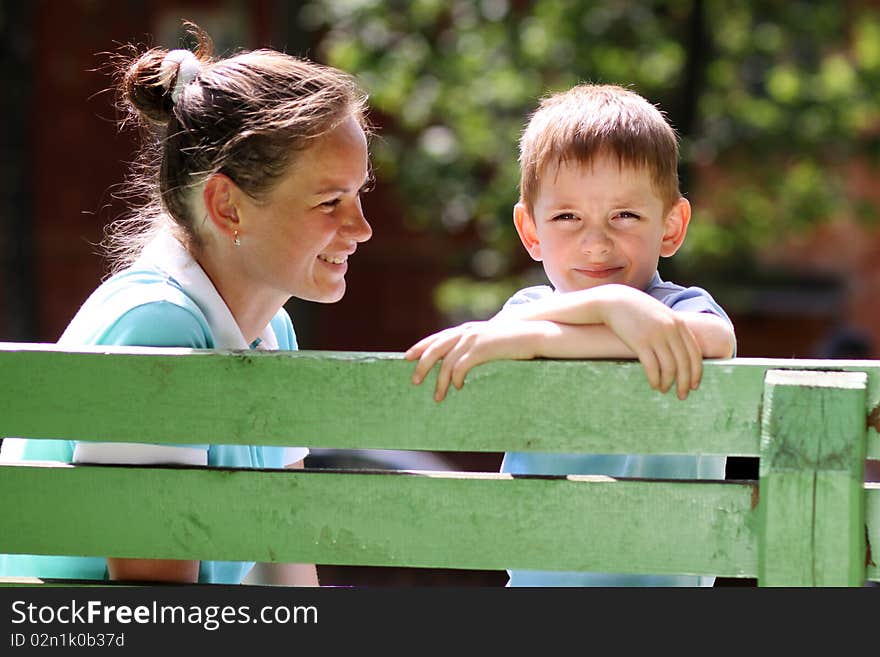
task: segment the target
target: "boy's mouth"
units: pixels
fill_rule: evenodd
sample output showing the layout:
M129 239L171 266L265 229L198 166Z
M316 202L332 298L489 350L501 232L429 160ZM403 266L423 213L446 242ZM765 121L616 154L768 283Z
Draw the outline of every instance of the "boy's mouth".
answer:
M587 269L579 268L574 269L576 272L590 278L598 279L602 279L610 277L624 269L621 267L604 267L602 268L591 268Z

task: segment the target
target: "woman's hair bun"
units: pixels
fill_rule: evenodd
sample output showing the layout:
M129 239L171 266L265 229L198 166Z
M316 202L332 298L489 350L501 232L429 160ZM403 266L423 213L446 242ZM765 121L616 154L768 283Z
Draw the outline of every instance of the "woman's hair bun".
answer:
M165 124L169 122L173 106L171 92L177 72L176 66L173 71L163 73L162 65L168 51L161 49L153 49L132 60L123 74L121 84L121 97L137 114L151 122Z
M162 48L154 48L122 62L120 69L120 90L123 103L129 105L129 111L134 111L140 118L152 123L166 124L170 121L174 104L181 88L193 79L204 61L209 58L213 47L210 37L201 28L188 21L185 25L187 32L198 40L198 47L194 53L183 49L169 51Z

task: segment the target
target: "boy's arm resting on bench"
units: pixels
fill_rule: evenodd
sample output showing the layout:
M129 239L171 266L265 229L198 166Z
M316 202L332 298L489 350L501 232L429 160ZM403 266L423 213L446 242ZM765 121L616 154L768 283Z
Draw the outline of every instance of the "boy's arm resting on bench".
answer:
M435 397L438 401L443 399L450 383L460 389L469 370L479 364L497 359L564 358L637 358L642 363L651 386L666 393L676 381L678 397L682 399L700 384L703 358L724 358L732 356L735 343L734 331L724 319L707 312L677 312L643 292L621 285L607 285L580 292L561 294L547 299L507 308L487 322L469 322L426 337L405 353L408 359L419 360L413 375L413 382L419 384L438 360L443 360L438 375Z
M724 320L711 312L686 312L674 310L644 292L626 285L608 284L589 289L550 296L532 302L507 307L492 318L514 318L530 320L547 320L568 324L603 324L631 348L630 358L638 355L640 345L666 334L672 336L685 324L697 341L703 358L729 358L734 354L735 338L733 328ZM619 357L617 353L605 357Z

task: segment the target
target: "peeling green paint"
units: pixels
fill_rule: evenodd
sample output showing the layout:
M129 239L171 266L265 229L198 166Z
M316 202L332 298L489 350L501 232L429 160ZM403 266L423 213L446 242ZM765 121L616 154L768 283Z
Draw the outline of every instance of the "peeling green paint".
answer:
M516 361L490 363L473 370L465 386L440 404L433 401L432 377L419 387L409 383L413 365L396 353L316 352L246 354L178 349L106 348L68 352L54 345L0 344L0 435L187 443L216 442L324 447L495 452L509 450L673 454L692 453L761 456L761 482L615 480L598 477L511 477L494 473L393 474L182 468L0 466L0 552L58 553L191 559L195 558L457 568L541 568L643 573L687 573L759 578L762 584L857 584L865 577L880 580L868 549L880 543L880 485L862 484L865 453L879 457L880 362L864 361L846 368L833 361L742 359L706 362L702 385L683 402L648 389L639 363L599 361ZM195 389L204 403L189 403Z

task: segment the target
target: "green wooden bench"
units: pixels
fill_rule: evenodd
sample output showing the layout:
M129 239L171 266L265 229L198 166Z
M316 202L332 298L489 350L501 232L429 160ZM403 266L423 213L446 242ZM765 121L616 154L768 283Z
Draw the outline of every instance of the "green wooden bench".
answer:
M760 457L760 478L755 481L665 481L587 477L508 476L496 473L254 470L45 464L0 465L0 552L497 570L508 568L671 574L688 573L757 579L759 585L842 586L880 580L869 546L880 546L880 485L862 482L866 456L880 459L880 361L782 360L738 359L706 363L701 387L685 401L650 390L639 363L599 361L494 362L472 370L465 388L438 404L432 400L432 380L416 387L409 383L413 365L395 353L251 353L135 348L62 349L54 345L0 343L0 436L182 443L304 444L312 447L480 452L525 451L734 455Z

